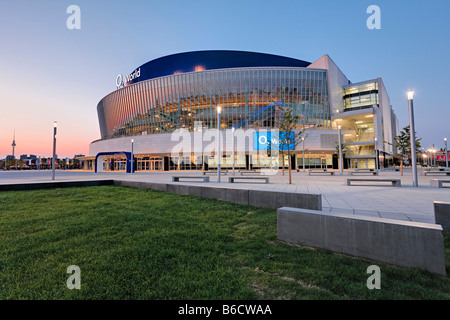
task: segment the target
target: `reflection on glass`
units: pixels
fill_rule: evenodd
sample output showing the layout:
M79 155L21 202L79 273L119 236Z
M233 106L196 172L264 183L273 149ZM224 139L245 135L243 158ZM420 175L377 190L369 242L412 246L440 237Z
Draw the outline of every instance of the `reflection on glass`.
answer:
M102 138L108 138L144 134L153 134L171 132L182 127L192 131L199 125L205 128L217 128L216 106L220 104L223 108L221 118L223 128L230 128L238 124L244 128L270 128L275 126L280 119L280 106L292 108L295 114L300 114L297 129L318 128L327 129L331 128L325 70L311 70L304 68L238 68L177 74L140 82L120 89L105 97L97 106Z

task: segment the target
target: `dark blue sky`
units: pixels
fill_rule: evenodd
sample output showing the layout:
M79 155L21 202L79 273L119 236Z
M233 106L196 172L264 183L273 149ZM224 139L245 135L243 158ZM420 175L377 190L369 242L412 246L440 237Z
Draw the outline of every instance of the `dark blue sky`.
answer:
M331 57L352 82L382 77L402 128L409 123L406 90L415 90L415 108L416 130L426 149L433 144L442 147L444 135L450 138L449 66L450 52L450 1L444 0L419 1L369 0L317 0L313 1L291 0L270 1L266 0L207 0L122 1L54 0L0 2L0 157L10 153L13 130L16 130L17 153L51 153L51 128L54 120L58 120L59 126L60 155L87 154L89 143L99 137L96 107L99 100L115 89L115 79L118 73L126 74L148 61L165 55L187 51L215 49L243 50L277 54L313 62L326 53ZM67 6L77 4L81 10L81 30L69 30L66 26ZM365 12L369 5L378 5L381 10L381 30L369 30L365 24L370 15Z

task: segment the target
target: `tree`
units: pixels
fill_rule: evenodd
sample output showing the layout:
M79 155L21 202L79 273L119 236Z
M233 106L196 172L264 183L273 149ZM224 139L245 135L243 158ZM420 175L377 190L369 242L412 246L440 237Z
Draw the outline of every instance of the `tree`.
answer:
M282 117L278 126L279 132L279 149L282 156L283 162L283 171L284 169L284 156L287 151L288 160L289 184L292 184L291 167L291 151L293 151L297 145L301 142L301 138L303 133L302 130L296 133L294 130L298 123L300 116L297 114L293 115L293 110L290 108L284 108Z
M410 125L404 127L400 134L400 135L394 137L395 147L397 151L396 155L400 160L401 171L401 175L403 175L403 163L405 156L409 160L411 160L411 143L410 138L411 140ZM418 139L415 131L416 153L416 155L421 147L420 141L423 139L419 137Z
M341 149L343 160L344 163L344 158L348 155L352 153L352 151L346 144L342 143L341 144ZM336 150L338 157L338 161L340 162L339 155L339 142L337 141L335 141L336 145ZM341 164L340 164L338 165L340 166ZM342 162L342 166L343 164Z

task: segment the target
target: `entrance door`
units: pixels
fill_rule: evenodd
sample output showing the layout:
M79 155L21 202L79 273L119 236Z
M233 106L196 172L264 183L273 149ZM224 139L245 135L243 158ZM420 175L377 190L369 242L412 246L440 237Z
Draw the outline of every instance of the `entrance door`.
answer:
M368 163L367 159L359 159L358 162L358 168L359 168L363 169L368 168Z
M327 167L327 159L325 158L321 158L321 169L326 169Z

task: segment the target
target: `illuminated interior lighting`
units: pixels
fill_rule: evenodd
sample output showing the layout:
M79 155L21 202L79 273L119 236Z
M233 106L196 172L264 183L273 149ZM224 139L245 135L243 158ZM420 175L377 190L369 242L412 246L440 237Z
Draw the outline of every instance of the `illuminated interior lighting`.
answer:
M374 116L372 113L371 115L367 115L364 117L369 118L370 118Z

